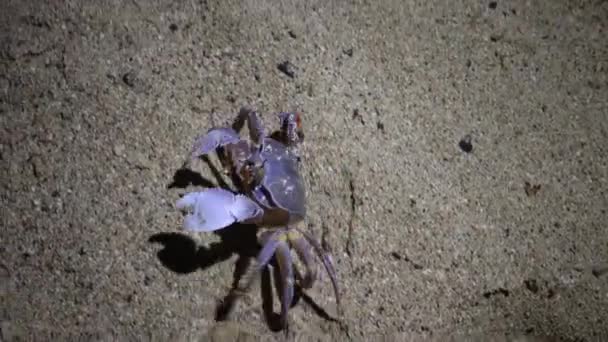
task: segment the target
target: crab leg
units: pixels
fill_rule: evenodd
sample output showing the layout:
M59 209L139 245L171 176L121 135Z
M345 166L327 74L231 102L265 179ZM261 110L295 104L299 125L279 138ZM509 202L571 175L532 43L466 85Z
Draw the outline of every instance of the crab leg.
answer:
M228 304L229 311L232 311L233 305L237 303L238 300L248 292L257 276L268 264L274 255L280 240L276 238L284 233L280 231L265 231L260 237L260 242L263 246L254 263L248 269L246 273L242 276L231 290L227 298L229 305Z
M269 263L276 251L280 240L278 238L283 232L279 230L275 231L267 231L262 233L259 238L262 249L259 253L254 264L243 278L243 281L238 284L235 290L237 294L241 295L248 291L251 285L256 278L256 277Z
M288 239L293 248L304 265L306 272L302 278L301 276L301 284L302 288L306 289L310 289L315 281L317 272L314 256L311 252L312 247L305 237L299 232L295 230L290 230L288 233Z
M232 129L236 132L240 132L246 121L247 121L248 128L251 140L256 144L260 144L265 136L266 138L266 132L262 121L256 112L252 109L248 107L242 107L233 124Z
M302 234L310 244L315 251L317 255L321 258L323 264L330 278L332 285L335 294L338 314L340 317L341 313L340 297L337 283L337 279L336 274L331 257L326 253L320 245L311 235L304 231L298 228L293 228Z
M179 209L185 211L192 211L185 217L184 224L184 228L191 231L202 232L209 232L224 228L236 222L247 223L254 223L262 217L263 213L263 209L253 201L244 195L236 194L226 190L218 188L214 188L199 192L193 192L187 194L177 201L176 206Z
M289 246L285 240L282 240L278 243L275 256L279 266L280 278L279 284L281 303L281 320L283 327L288 327L288 311L291 306L293 300L294 294L293 269L293 262Z

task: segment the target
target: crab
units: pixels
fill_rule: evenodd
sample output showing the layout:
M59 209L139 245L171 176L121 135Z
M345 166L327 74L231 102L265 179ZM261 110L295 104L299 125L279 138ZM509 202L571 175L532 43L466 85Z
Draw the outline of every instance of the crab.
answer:
M299 172L301 162L298 147L303 138L299 113L282 112L278 114L280 129L273 134L267 134L262 121L255 110L243 106L231 126L214 127L195 140L190 158L197 159L215 152L228 173L236 180L238 191L234 193L222 188L210 188L200 192L189 192L176 202L177 208L187 213L182 226L187 230L197 232L209 232L225 228L235 223L251 224L264 229L258 236L261 249L247 278L234 290L241 295L247 293L257 275L269 266L274 255L277 264L280 277L277 285L281 304L280 319L282 328L288 330L288 312L293 300L296 281L300 289L311 289L317 278L316 256L320 259L331 281L336 299L337 309L340 316L340 299L335 271L332 259L311 234L299 227L306 217L306 194L303 180ZM250 140L241 139L239 133L247 122ZM303 274L294 263L292 249L305 268Z

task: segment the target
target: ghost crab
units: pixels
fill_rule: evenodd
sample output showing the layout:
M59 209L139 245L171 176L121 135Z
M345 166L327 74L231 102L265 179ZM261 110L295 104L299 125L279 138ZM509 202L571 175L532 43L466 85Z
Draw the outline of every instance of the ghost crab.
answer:
M294 287L296 279L302 289L312 288L317 276L315 256L319 257L330 278L334 290L339 315L340 311L340 300L334 267L331 258L311 235L297 226L306 218L305 190L300 171L300 161L298 146L302 139L299 113L279 113L280 130L268 136L261 120L256 111L243 107L230 127L215 127L195 140L191 156L194 160L215 151L229 174L237 181L238 194L219 188L212 188L199 192L188 193L176 203L177 208L188 212L183 223L185 229L197 232L209 232L224 228L236 222L251 224L266 228L258 237L261 248L253 268L244 281L235 290L239 296L247 292L256 276L267 267L274 256L277 262L280 279L277 285L281 302L281 326L286 329L288 325L287 314L294 297ZM306 269L303 275L293 262L292 248ZM251 142L240 138L239 132L247 122Z

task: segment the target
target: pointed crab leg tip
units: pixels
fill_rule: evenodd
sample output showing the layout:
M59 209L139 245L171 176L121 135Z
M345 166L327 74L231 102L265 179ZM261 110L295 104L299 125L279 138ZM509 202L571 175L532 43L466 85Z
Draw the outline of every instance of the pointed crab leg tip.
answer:
M288 313L294 296L293 275L293 262L289 246L287 242L281 241L278 245L275 256L276 256L279 267L281 294L280 296L281 300L281 321L286 328L288 324Z
M336 302L338 309L340 306L340 294L338 286L338 282L336 274L331 257L326 253L318 242L308 233L302 229L296 228L296 230L302 234L308 241L315 251L315 252L320 259L330 279L334 292L336 298Z

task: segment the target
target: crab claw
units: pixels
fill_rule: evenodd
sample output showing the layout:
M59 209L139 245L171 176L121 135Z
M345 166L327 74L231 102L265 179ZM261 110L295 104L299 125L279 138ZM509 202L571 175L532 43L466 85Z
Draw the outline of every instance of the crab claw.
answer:
M240 138L239 134L231 128L225 127L215 128L210 130L205 134L198 137L193 145L191 157L194 158L200 157L210 153L220 147L238 142Z
M263 209L247 197L239 194L233 194L232 192L218 188L213 188L200 192L189 193L176 202L176 207L181 210L190 212L185 218L183 226L187 230L198 232L209 232L224 228L236 222L247 223L253 223L257 219L263 215Z

